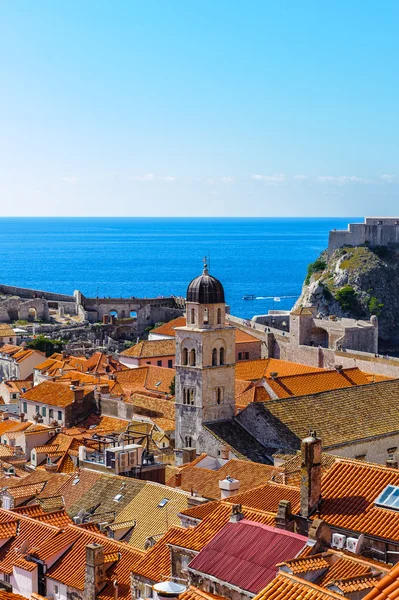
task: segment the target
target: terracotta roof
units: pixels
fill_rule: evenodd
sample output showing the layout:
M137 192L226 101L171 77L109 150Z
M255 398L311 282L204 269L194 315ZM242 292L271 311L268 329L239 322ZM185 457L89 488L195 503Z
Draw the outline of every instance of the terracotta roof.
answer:
M241 410L249 404L253 402L263 402L271 399L266 389L262 386L257 386L253 385L242 393L236 396L236 408Z
M279 473L279 469L272 466L246 461L235 459L231 459L221 466L216 470L212 470L208 468L203 468L197 464L192 466L188 465L181 469L181 483L180 488L188 491L192 490L204 497L214 499L219 499L221 494L219 486L219 482L229 476L239 480L240 484L240 492L243 492L269 480L274 476ZM175 477L173 477L166 483L175 487Z
M278 398L287 398L291 396L299 396L312 394L330 390L346 388L358 385L366 385L370 382L366 375L356 367L337 371L336 369L316 372L317 373L304 373L297 375L291 375L273 378L267 378L267 384Z
M135 408L135 412L155 418L165 418L173 422L175 418L175 404L173 400L168 400L161 398L153 398L135 394L125 401L129 404L132 404Z
M28 358L34 355L40 356L44 356L44 353L39 351L14 345L6 344L0 347L0 354L6 354L18 363L22 362Z
M399 597L399 564L396 564L382 579L374 584L374 588L365 596L364 596L363 600L393 600Z
M261 591L276 575L276 563L284 557L296 556L307 544L307 537L284 530L245 520L234 523L228 523L199 553L188 565L189 571L193 571L210 576L239 588L255 594Z
M119 433L125 431L130 422L129 420L120 419L107 416L104 416L93 413L91 413L86 419L78 424L78 428L84 428L90 432L98 434L109 433Z
M65 585L80 590L84 590L86 545L93 543L101 544L104 549L104 554L119 559L112 562L106 563L105 569L108 582L111 586L114 579L118 581L119 598L130 599L130 572L143 557L143 553L130 547L124 543L109 539L102 535L70 524L58 537L58 544L60 548L70 545L68 549L47 571L47 576ZM108 593L105 589L98 598L106 598ZM37 555L41 555L40 548ZM48 555L49 549L45 549Z
M174 328L179 327L186 327L186 316L181 316L179 317L161 325L161 326L152 329L150 333L168 336L175 337L175 333Z
M9 389L10 393L15 393L24 392L24 391L33 387L33 381L29 380L10 380L4 382L7 388Z
M385 508L381 508L375 505L375 501L389 483L399 487L399 470L373 464L340 459L322 476L322 499L320 517L333 526L382 538L399 541L399 512Z
M116 374L116 382L121 386L124 395L129 396L133 393L140 393L146 390L163 394L169 394L170 390L170 386L175 376L175 369L171 369L150 365L146 365L132 369L127 369Z
M121 356L124 356L138 358L154 358L164 356L174 356L176 351L176 342L172 339L162 339L158 340L152 340L142 341L127 349L121 352Z
M21 432L28 429L32 426L32 423L27 421L23 422L18 421L11 419L5 419L2 421L0 421L0 435L10 432Z
M16 336L16 333L15 332L9 324L1 323L0 326L0 337L12 337Z
M175 428L175 419L160 417L152 417L151 419L156 426L163 432L174 432Z
M95 352L91 357L86 360L85 367L85 371L89 373L95 373L99 375L104 374L109 374L124 370L127 368L123 365L111 355L107 355L101 352Z
M256 343L260 345L261 341L257 338L250 334L238 328L236 328L235 333L235 341L236 345L241 343L245 344L250 343Z
M342 595L329 591L309 582L289 574L283 573L279 573L277 577L263 590L254 597L254 600L338 600L342 600Z
M79 471L67 477L65 482L59 489L58 494L63 497L66 510L68 511L72 505L76 503L79 499L85 495L87 491L91 489L94 484L103 476L101 473L84 469L80 469Z
M274 417L282 423L284 430L289 429L299 439L303 439L308 434L309 428L315 429L323 441L323 447L328 448L364 439L399 431L399 412L396 407L396 403L399 392L399 380L392 380L383 382L357 386L310 395L253 404L248 408L256 410L259 417L263 411L265 419ZM352 423L357 423L355 428Z
M280 500L287 500L291 502L292 512L297 512L299 508L300 494L300 490L296 487L271 482L269 482L251 490L231 496L225 500L232 504L241 504L256 510L272 512L277 512L278 507Z
M222 597L209 593L203 591L193 586L189 586L186 591L179 595L179 600L222 600Z
M241 361L236 363L235 372L236 379L242 380L253 381L258 380L264 377L270 377L271 372L277 372L281 377L287 375L297 375L303 373L313 373L324 370L319 368L277 359L272 358L268 359L263 359L248 361Z
M330 587L336 588L343 594L351 594L355 592L362 592L366 590L372 589L376 583L380 580L380 576L376 577L372 575L361 575L342 579L334 580L330 585Z
M7 592L3 590L0 590L0 600L26 600L26 597L24 597L20 595L13 592Z
M27 400L64 408L72 404L75 400L75 391L70 389L69 383L61 383L50 381L43 381L26 392L22 397ZM93 393L94 386L86 386L88 387L79 388L79 390L83 390L83 395L86 396Z

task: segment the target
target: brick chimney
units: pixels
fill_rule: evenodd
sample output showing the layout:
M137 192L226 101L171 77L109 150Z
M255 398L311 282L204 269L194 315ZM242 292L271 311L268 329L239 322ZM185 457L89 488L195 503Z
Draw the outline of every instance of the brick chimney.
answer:
M301 516L307 518L315 512L321 499L321 452L322 444L321 439L316 437L316 432L310 432L310 436L301 441L301 473L300 496L300 512Z
M182 473L180 471L175 473L175 487L181 487L182 479Z
M86 566L85 573L84 592L83 596L84 600L94 600L104 586L106 580L105 576L104 557L104 551L103 546L94 543L86 546Z
M240 504L233 504L232 506L232 510L230 518L230 522L235 523L240 521L245 518L243 513L242 510L242 505Z
M275 521L275 527L289 531L293 531L295 522L292 512L291 505L290 501L285 500L281 500L278 505L278 509Z

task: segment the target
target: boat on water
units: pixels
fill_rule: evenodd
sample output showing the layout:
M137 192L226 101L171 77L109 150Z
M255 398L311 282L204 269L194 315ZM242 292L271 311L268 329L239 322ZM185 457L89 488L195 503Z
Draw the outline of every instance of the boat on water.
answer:
M242 297L243 300L253 300L257 297L253 294L247 294Z

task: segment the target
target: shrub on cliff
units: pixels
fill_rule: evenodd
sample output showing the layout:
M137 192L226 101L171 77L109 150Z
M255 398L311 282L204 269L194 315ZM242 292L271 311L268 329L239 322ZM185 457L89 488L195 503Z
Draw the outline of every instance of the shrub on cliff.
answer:
M325 269L327 265L326 261L322 258L319 257L318 259L308 265L307 275L305 280L305 284L308 285L313 274L316 273L321 272Z
M336 292L335 298L343 311L358 316L361 314L361 308L356 291L351 285L346 285Z
M384 304L379 302L378 298L374 296L369 300L368 307L371 315L373 315L380 316L381 314L382 309L384 306Z
M45 353L47 357L51 355L56 352L61 352L63 348L63 340L55 340L48 338L43 335L38 335L35 339L27 343L27 347L41 351Z

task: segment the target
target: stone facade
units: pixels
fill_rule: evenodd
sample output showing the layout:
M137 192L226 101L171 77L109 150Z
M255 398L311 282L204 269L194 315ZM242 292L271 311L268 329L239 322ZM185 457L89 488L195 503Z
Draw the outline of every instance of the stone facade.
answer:
M203 429L203 423L226 420L234 417L235 397L235 327L225 325L225 317L226 307L224 303L213 303L205 304L194 302L187 302L187 326L176 329L176 395L175 399L176 415L175 448L177 464L182 464L184 447L193 447L199 453L206 450L207 446Z
M344 246L358 246L366 244L372 247L379 246L387 246L393 244L399 244L399 217L386 218L370 217L366 217L364 223L359 223L349 224L347 230L332 230L329 235L328 254L331 255L335 250Z

